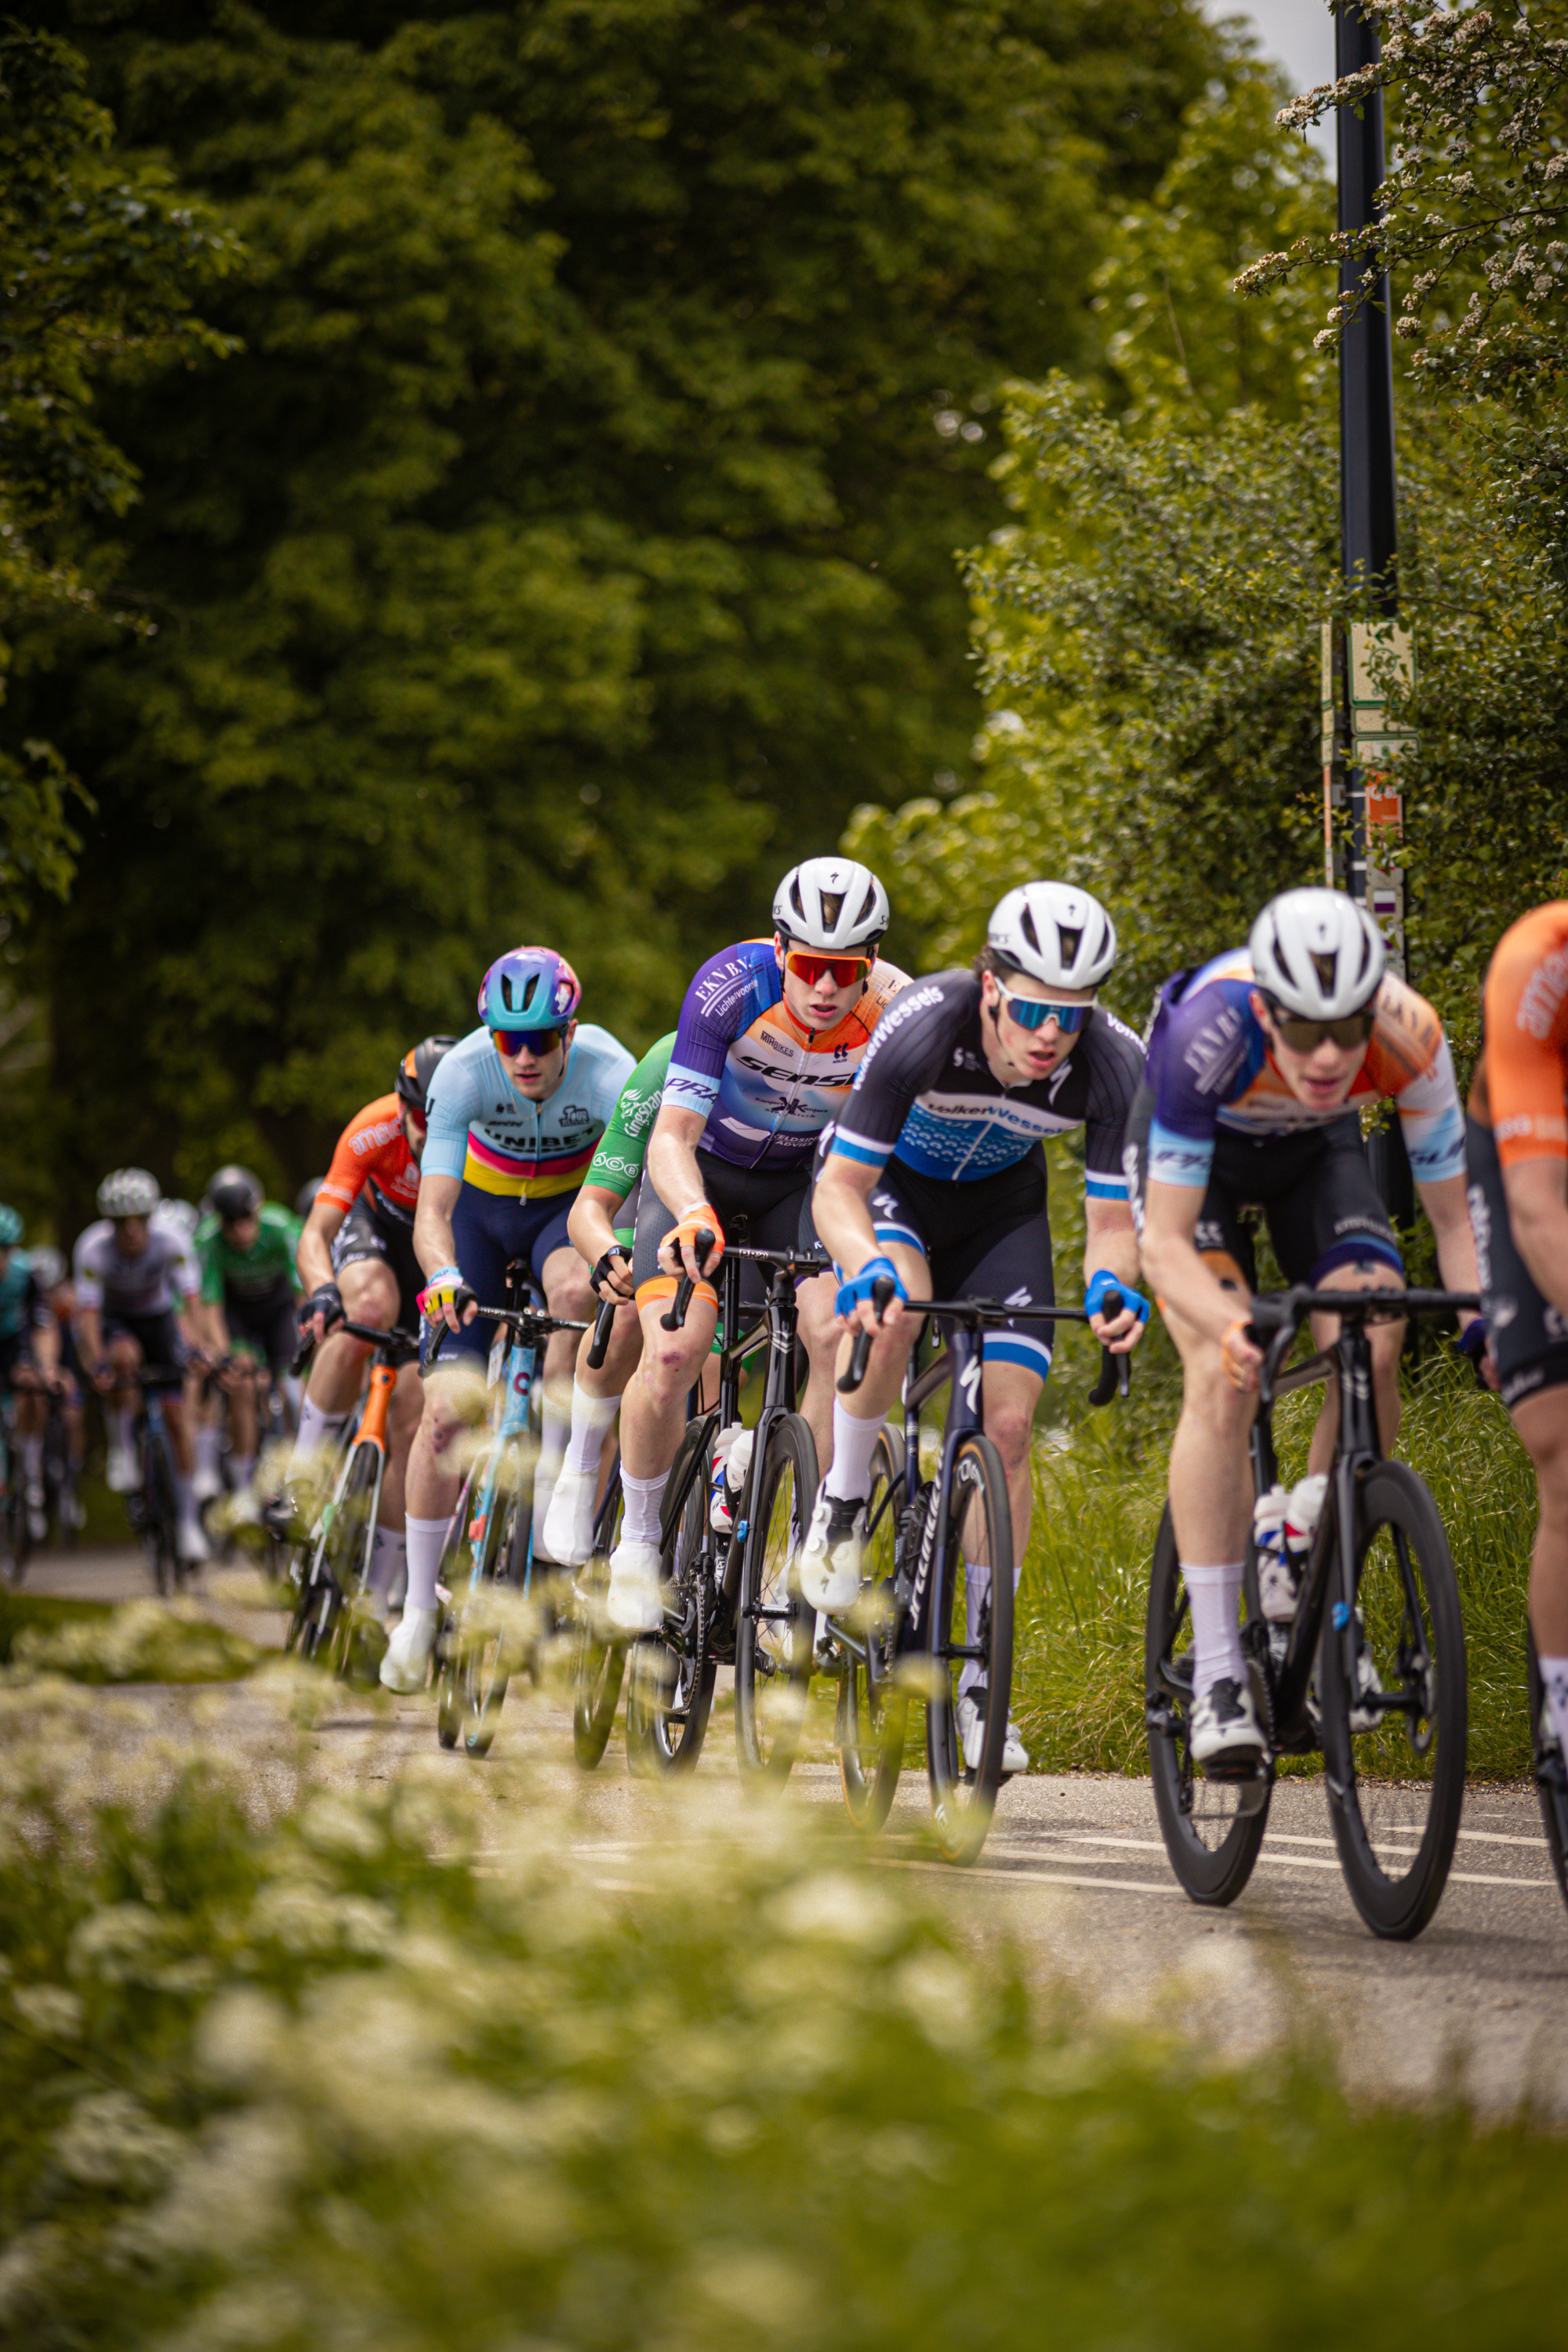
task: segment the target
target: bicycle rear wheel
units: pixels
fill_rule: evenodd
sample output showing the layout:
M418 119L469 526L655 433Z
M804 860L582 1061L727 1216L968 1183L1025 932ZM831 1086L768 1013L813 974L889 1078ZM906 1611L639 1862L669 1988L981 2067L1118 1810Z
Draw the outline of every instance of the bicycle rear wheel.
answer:
M320 1549L321 1568L333 1587L335 1597L328 1630L328 1654L331 1670L355 1687L368 1689L378 1684L380 1662L387 1645L384 1631L368 1605L368 1567L373 1540L379 1458L374 1445L366 1444L355 1447L342 1493L324 1514L325 1525Z
M578 1625L574 1670L574 1747L577 1762L585 1771L595 1769L601 1760L612 1728L625 1669L626 1644L606 1637L605 1606L608 1585L608 1559L617 1539L623 1511L618 1457L612 1471L595 1519L592 1554L574 1580Z
M701 1751L710 1714L717 1671L710 1647L712 1609L712 1545L708 1525L713 1415L693 1424L692 1436L679 1454L671 1475L671 1487L679 1496L682 1480L688 1482L671 1540L665 1546L660 1573L668 1593L663 1628L637 1641L630 1649L626 1716L626 1755L629 1769L643 1776L693 1768Z
M748 1525L742 1559L734 1666L737 1750L743 1780L780 1782L788 1776L799 1741L809 1690L814 1619L799 1594L795 1565L819 1486L816 1457L810 1427L800 1414L781 1414L771 1423L763 1460L753 1464L749 1482Z
M484 1524L475 1521L466 1533L473 1548L466 1589L453 1588L458 1622L453 1660L455 1738L444 1745L461 1743L467 1754L479 1759L489 1754L514 1666L521 1662L516 1625L510 1621L504 1597L522 1595L527 1575L531 1525L532 1472L516 1441L508 1444L501 1455Z
M1250 1780L1207 1780L1193 1763L1189 1745L1192 1705L1192 1628L1170 1510L1167 1505L1157 1536L1151 1570L1145 1643L1146 1725L1156 1812L1172 1868L1191 1900L1217 1907L1234 1901L1249 1881L1264 1837L1273 1781L1272 1764Z
M975 1431L961 1438L952 1455L947 1525L939 1531L929 1619L932 1675L927 1706L928 1775L938 1842L946 1859L963 1865L974 1862L984 1844L1002 1780L1013 1662L1014 1555L1010 1507L1002 1462L992 1442ZM983 1724L976 1762L966 1761L957 1719L961 1687L974 1689ZM990 1570L973 1591L960 1537L967 1524L972 1545L983 1530ZM968 1666L977 1667L979 1679L963 1680Z
M858 1828L869 1832L879 1830L887 1820L900 1775L908 1717L908 1694L894 1679L898 1623L893 1583L899 1528L908 1499L903 1484L904 1445L900 1433L888 1426L879 1438L872 1461L861 1601L850 1634L864 1645L864 1655L842 1650L837 1723L842 1787L847 1809Z
M1564 1899L1568 1901L1568 1770L1562 1748L1550 1734L1544 1717L1546 1696L1532 1635L1527 1632L1527 1669L1533 1772L1548 1847L1555 1876Z
M1355 1549L1356 1664L1352 1674L1345 1664L1344 1584L1336 1575L1317 1663L1331 1817L1346 1885L1363 1920L1379 1937L1407 1940L1420 1932L1436 1910L1452 1861L1463 1803L1468 1719L1465 1641L1456 1573L1439 1515L1425 1483L1404 1464L1383 1462L1368 1471L1359 1489Z

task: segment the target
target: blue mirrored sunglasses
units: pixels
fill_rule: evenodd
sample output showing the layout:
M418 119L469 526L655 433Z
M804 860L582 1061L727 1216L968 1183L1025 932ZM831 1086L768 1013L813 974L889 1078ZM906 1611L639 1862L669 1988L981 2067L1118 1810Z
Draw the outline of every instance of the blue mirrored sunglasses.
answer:
M997 986L1011 1019L1026 1031L1037 1031L1053 1017L1062 1034L1074 1034L1081 1028L1092 1008L1089 1003L1066 1004L1018 995L1008 990L998 978Z

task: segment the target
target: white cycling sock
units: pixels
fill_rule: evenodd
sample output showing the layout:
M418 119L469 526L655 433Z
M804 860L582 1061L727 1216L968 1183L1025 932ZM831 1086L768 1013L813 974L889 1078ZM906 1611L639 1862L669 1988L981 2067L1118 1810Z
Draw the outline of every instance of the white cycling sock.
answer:
M545 1517L564 1455L571 1425L571 1415L562 1405L554 1390L547 1387L542 1402L540 1451L534 1472L532 1508L532 1537L534 1552L542 1552L542 1532Z
M864 1420L850 1414L836 1394L833 1405L833 1460L825 1480L826 1493L838 1500L858 1500L868 1498L870 1489L870 1466L876 1445L886 1420L886 1414Z
M130 1411L125 1409L114 1409L104 1412L109 1444L117 1450L131 1451L132 1443L132 1416Z
M1218 1681L1228 1677L1246 1687L1247 1673L1240 1640L1238 1601L1243 1578L1242 1563L1198 1566L1183 1563L1182 1572L1187 1591L1194 1634L1193 1655L1194 1697L1198 1700Z
M348 1419L345 1412L324 1412L307 1394L301 1402L299 1425L289 1474L303 1467L311 1453L321 1444L335 1448Z
M20 1444L25 1473L29 1481L41 1479L43 1465L44 1440L41 1434L25 1436Z
M640 1479L628 1474L623 1465L621 1475L624 1501L624 1513L621 1535L621 1541L658 1545L660 1540L660 1505L668 1476L668 1471L651 1478Z
M975 1563L965 1559L966 1643L971 1646L978 1645L981 1636L981 1613L992 1581L989 1563ZM959 1691L961 1696L985 1680L985 1670L981 1661L971 1659L965 1661L960 1675ZM1020 1564L1015 1566L1013 1580L1016 1597L1022 1573Z
M199 1523L192 1482L190 1478L171 1465L171 1475L178 1520L182 1524Z
M408 1579L407 1609L433 1610L437 1605L437 1575L449 1522L449 1518L416 1518L411 1514L405 1519Z
M1538 1654L1538 1663L1552 1722L1564 1754L1568 1757L1568 1656L1547 1656Z
M378 1523L374 1531L369 1573L371 1590L381 1596L389 1594L400 1573L405 1573L406 1567L406 1538L403 1531Z
M215 1476L218 1471L221 1453L219 1430L215 1425L198 1424L195 1433L195 1461L198 1473Z
M574 1380L573 1390L570 1434L565 1455L566 1467L583 1475L593 1475L599 1467L605 1439L616 1417L620 1401L618 1397L593 1398Z
M238 1492L242 1492L249 1486L255 1467L256 1455L242 1455L235 1454L230 1456L234 1488Z

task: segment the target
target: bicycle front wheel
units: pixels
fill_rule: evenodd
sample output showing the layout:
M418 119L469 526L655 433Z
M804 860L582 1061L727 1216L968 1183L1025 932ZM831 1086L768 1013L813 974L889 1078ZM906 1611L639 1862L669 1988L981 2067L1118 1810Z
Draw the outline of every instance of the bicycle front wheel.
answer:
M1250 1879L1263 1841L1272 1788L1272 1765L1250 1780L1207 1780L1191 1759L1192 1624L1168 1504L1159 1528L1151 1570L1145 1640L1145 1682L1147 1738L1157 1816L1172 1868L1188 1896L1200 1905L1224 1906L1236 1899Z
M457 1595L459 1611L457 1664L459 1736L466 1753L479 1759L489 1754L514 1665L521 1662L518 1630L508 1605L509 1596L522 1597L529 1566L532 1505L532 1477L520 1447L511 1444L501 1456L496 1486L483 1526L471 1537L479 1558L468 1591Z
M938 1841L945 1858L962 1865L974 1862L983 1847L1002 1781L1013 1663L1014 1557L1010 1507L1001 1460L993 1443L977 1432L962 1437L952 1455L947 1525L940 1530L930 1609L931 1677L927 1707L928 1775ZM983 1544L990 1568L978 1574L964 1559L964 1529L972 1549Z
M329 1507L320 1549L320 1570L330 1580L335 1597L328 1630L330 1664L333 1672L356 1688L370 1689L378 1683L380 1664L386 1646L385 1634L369 1604L368 1567L374 1538L380 1460L374 1444L356 1446L342 1494Z
M710 1647L712 1610L712 1545L708 1525L712 1420L692 1424L692 1444L679 1453L670 1478L677 1496L686 1481L686 1493L671 1541L665 1546L660 1571L668 1595L662 1629L636 1642L630 1650L626 1720L627 1768L643 1776L694 1767L702 1748L710 1714L717 1669Z
M608 1558L617 1540L622 1513L619 1459L613 1468L595 1520L592 1555L575 1579L574 1600L578 1621L574 1675L574 1748L578 1765L590 1771L601 1761L612 1727L624 1674L626 1644L607 1637L604 1613L608 1585Z
M771 1424L762 1462L752 1465L747 1532L742 1550L734 1667L737 1751L743 1780L780 1783L789 1773L799 1742L809 1692L814 1618L800 1596L795 1565L819 1486L816 1455L810 1427L800 1414L780 1414Z
M145 1517L145 1541L156 1589L161 1597L167 1597L184 1583L184 1569L175 1542L175 1503L172 1476L163 1441L145 1433L143 1503Z
M1352 1617L1347 1617L1342 1577L1343 1533L1339 1531L1342 1573L1335 1575L1317 1664L1331 1816L1342 1872L1356 1908L1375 1935L1406 1940L1420 1933L1436 1909L1453 1858L1463 1801L1468 1725L1466 1651L1456 1572L1440 1517L1425 1483L1404 1464L1384 1462L1368 1471L1359 1489Z
M872 1460L861 1602L849 1635L864 1651L842 1649L837 1724L842 1787L847 1809L858 1829L879 1831L887 1821L900 1774L908 1717L908 1694L894 1679L898 1623L893 1585L899 1524L908 1498L903 1483L904 1443L899 1432L888 1426L879 1437Z

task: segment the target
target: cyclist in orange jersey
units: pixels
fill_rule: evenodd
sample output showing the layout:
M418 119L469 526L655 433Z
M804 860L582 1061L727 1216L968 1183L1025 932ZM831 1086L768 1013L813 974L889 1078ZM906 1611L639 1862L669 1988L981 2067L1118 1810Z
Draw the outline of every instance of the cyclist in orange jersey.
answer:
M1484 1045L1469 1096L1467 1137L1468 1199L1498 1387L1534 1465L1540 1504L1528 1598L1531 1622L1557 1740L1568 1751L1568 900L1534 908L1507 930L1494 952L1484 986Z

